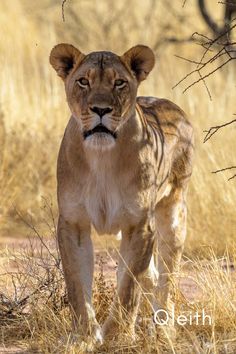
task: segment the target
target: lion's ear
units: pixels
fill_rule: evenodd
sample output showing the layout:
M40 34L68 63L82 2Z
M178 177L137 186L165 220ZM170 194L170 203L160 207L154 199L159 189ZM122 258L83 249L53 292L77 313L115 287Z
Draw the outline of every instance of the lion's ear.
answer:
M125 52L121 58L121 59L125 61L125 62L134 73L138 81L139 82L145 79L153 68L155 63L155 57L153 52L149 47L142 45L138 45L134 47L133 47L126 52Z
M73 68L75 64L81 61L86 56L83 54L76 48L72 45L64 43L56 45L51 51L49 59L50 63L56 71L59 76L64 80L65 80L68 75Z

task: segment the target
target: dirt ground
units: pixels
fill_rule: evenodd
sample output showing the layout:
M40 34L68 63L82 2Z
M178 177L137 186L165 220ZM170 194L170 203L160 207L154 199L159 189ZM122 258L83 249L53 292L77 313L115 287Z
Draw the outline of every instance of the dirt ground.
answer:
M116 251L114 249L110 248L108 252L101 250L95 250L95 277L97 273L98 273L102 262L102 267L104 275L107 280L115 283L116 279L117 259ZM188 262L183 262L181 276L179 276L179 286L182 293L187 300L191 301L200 299L201 295L201 291L196 284ZM29 246L29 239L23 238L3 237L5 238L0 239L0 249L8 248L9 250L13 250L16 252L26 248ZM2 256L0 260L0 264L5 261ZM46 241L50 244L50 240Z

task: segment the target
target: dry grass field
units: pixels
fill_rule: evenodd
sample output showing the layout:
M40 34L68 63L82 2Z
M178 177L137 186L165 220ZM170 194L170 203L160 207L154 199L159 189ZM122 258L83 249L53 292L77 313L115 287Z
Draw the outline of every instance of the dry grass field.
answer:
M202 47L192 42L171 44L162 40L169 37L187 38L194 32L209 33L199 14L196 3L188 0L183 8L183 1L151 0L110 1L106 0L68 0L64 5L65 22L62 21L61 0L43 0L39 2L27 0L3 0L1 4L0 21L1 26L0 41L0 205L0 352L23 353L83 353L83 344L71 345L70 340L70 321L59 260L54 239L57 214L56 203L56 162L59 146L69 115L62 83L50 66L48 59L51 48L57 43L64 42L72 43L86 53L96 50L110 50L121 54L133 45L140 43L150 45L156 52L156 66L148 80L141 85L139 94L169 98L187 112L195 129L196 145L195 166L188 197L188 233L181 272L176 282L174 295L177 313L205 310L213 319L213 325L194 325L178 326L176 342L167 338L161 341L148 331L147 322L151 320L145 301L140 312L137 327L137 339L132 343L123 338L107 344L95 352L102 353L236 353L236 279L235 275L236 247L235 239L236 229L235 209L236 191L236 178L229 181L230 171L214 174L210 172L235 164L235 125L223 128L204 144L205 129L232 120L235 113L235 87L236 67L234 61L207 79L207 84L212 96L210 100L203 83L197 84L183 94L184 87L196 77L189 77L188 82L171 88L190 71L195 68L194 64L180 59L176 55L196 60L201 57ZM97 270L94 288L94 300L99 320L103 320L115 290L116 249L119 243L111 237L99 238L94 234L97 257ZM218 21L222 15L222 4L209 0L207 5Z

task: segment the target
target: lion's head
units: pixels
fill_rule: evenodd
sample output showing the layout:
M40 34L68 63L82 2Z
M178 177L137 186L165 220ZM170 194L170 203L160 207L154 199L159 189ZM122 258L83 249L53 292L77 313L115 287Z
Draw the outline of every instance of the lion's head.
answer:
M74 117L78 120L83 138L85 146L92 148L99 148L106 149L114 147L119 136L119 130L132 115L135 108L137 89L140 82L145 79L154 66L155 59L152 50L146 46L138 45L132 48L120 56L113 53L104 51L98 52L93 52L87 55L82 54L78 49L69 44L58 44L52 50L50 56L50 63L65 83L66 94L69 106Z

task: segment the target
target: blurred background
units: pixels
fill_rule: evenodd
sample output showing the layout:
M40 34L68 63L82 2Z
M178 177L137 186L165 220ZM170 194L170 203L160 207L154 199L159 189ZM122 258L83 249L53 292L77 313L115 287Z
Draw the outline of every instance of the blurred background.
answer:
M214 38L218 35L204 15L204 10L219 28L224 28L225 4L211 0L206 0L204 9L199 7L202 1L134 0L126 1L94 0L64 0L64 22L62 14L62 2L58 0L13 0L1 2L0 22L1 26L0 39L0 164L0 238L4 243L4 237L19 238L27 235L30 231L22 219L31 220L39 229L45 222L45 203L50 204L53 214L57 217L56 194L56 161L60 142L70 114L66 102L63 84L49 64L49 52L56 43L67 42L76 46L85 53L98 50L108 50L121 54L135 44L145 44L153 48L156 56L156 66L148 78L140 87L139 94L169 98L185 110L195 129L196 147L195 166L188 197L188 237L185 250L186 255L207 253L208 246L212 246L217 254L233 248L236 229L235 220L236 178L228 181L232 171L227 171L217 174L210 172L229 166L235 165L235 123L220 130L204 144L205 130L234 119L235 110L235 85L236 63L232 60L207 78L205 84L201 81L190 88L184 93L185 88L199 78L199 73L195 72L179 85L173 87L190 72L195 69L203 54L208 38ZM204 60L216 54L220 47L215 45L206 54ZM216 65L221 65L225 60L225 56L220 56ZM191 36L196 32L207 37L197 35Z

